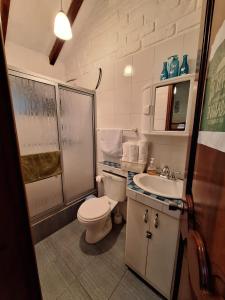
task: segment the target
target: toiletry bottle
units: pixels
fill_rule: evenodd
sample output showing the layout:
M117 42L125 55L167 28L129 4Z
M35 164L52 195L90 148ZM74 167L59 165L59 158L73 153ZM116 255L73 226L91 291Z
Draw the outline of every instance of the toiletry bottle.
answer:
M183 54L183 61L181 66L180 69L179 75L181 75L188 74L189 72L188 58L187 60L188 56L186 53L184 56Z
M160 75L160 80L163 80L168 79L168 75L167 62L163 62L163 69Z
M174 55L170 57L167 59L172 59L172 60L169 67L169 78L175 77L178 76L179 72L179 62L178 55Z
M156 169L155 162L155 158L152 157L150 160L150 161L149 165L147 169L147 173L150 175L156 175L157 174Z

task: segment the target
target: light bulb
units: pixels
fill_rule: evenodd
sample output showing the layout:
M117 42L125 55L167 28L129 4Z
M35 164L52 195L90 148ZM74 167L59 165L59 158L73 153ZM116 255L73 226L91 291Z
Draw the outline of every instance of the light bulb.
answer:
M132 66L133 65L128 65L124 68L123 73L123 74L125 77L129 77L133 76L134 72L134 70Z
M68 18L64 12L62 11L61 11L56 15L54 25L54 32L57 37L64 40L70 40L72 37L72 32L70 23Z
M177 89L175 85L174 91L174 95L176 95L177 91Z

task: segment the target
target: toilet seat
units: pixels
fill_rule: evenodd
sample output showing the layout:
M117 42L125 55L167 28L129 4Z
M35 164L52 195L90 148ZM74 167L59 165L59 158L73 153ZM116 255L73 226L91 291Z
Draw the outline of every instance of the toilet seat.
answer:
M100 198L93 198L89 199L83 203L82 204L79 209L77 215L78 213L78 217L85 222L93 222L101 219L108 215L111 211L110 202L109 203L109 198L105 196L104 196Z

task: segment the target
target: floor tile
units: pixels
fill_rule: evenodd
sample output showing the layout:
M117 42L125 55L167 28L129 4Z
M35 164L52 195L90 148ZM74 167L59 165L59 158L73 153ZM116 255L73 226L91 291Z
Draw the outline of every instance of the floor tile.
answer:
M63 290L67 288L69 284L71 284L75 278L74 274L71 271L58 255L56 250L51 244L49 240L46 239L39 243L35 246L39 276L41 284L42 292L44 296L44 299L56 299L57 296L61 294Z
M122 279L120 283L110 298L110 300L140 300L159 300L163 299L152 291L148 286L133 273L129 270L128 269L125 275Z
M68 230L68 232L64 230L63 234L61 233L57 235L56 234L52 235L49 239L54 247L58 256L60 256L62 261L69 267L73 274L77 276L83 271L86 266L90 264L95 256L99 253L99 249L94 245L90 245L85 242L84 237L84 232L81 231L80 234L74 232L73 230L71 234L71 226ZM68 236L68 239L64 238L66 237ZM70 236L73 235L73 237Z
M40 278L41 288L44 300L52 300L57 298L64 290L68 288L68 286L72 281L75 277L74 276L70 271L65 264L60 264L60 268L57 263L53 262L43 265L42 265L39 260L38 264L39 278Z
M59 300L91 300L90 296L89 296L85 290L81 285L77 279L70 284L70 286L56 299Z
M79 279L82 285L91 296L95 300L101 300L108 299L120 281L126 270L124 265L121 265L119 262L115 263L117 261L112 259L111 255L106 256L96 257L92 264L87 267L84 271L79 277Z
M106 236L103 240L96 244L100 251L100 256L101 254L104 258L104 255L109 255L114 259L118 260L121 264L124 264L125 248L125 232L122 231L125 226L121 225L113 225L113 229L108 236Z
M74 298L70 291L68 290L70 289L68 289L64 291L60 296L55 299L57 300L74 300ZM43 300L45 300L44 298Z

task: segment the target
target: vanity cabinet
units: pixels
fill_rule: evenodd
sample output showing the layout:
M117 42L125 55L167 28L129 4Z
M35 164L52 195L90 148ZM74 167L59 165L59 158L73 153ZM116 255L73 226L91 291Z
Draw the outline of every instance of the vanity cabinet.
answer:
M179 219L173 217L131 198L128 198L127 222L126 235L125 263L133 269L149 283L168 299L171 299L172 295L178 245L179 235Z
M126 263L131 266L136 270L137 270L139 274L144 276L146 267L147 252L148 240L146 237L146 233L149 228L148 220L147 219L149 215L149 208L144 205L133 200L129 199L128 203L127 212L126 243Z

